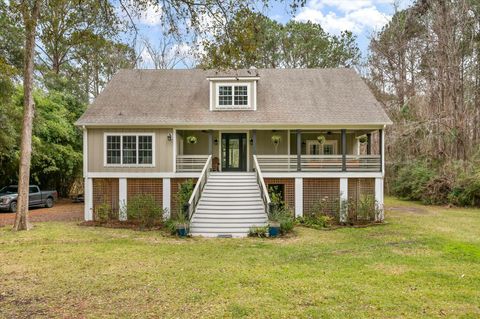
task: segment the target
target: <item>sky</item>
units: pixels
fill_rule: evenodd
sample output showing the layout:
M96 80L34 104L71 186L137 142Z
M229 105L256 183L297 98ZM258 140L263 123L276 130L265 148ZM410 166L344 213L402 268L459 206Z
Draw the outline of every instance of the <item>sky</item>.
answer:
M412 4L414 0L307 0L306 6L299 8L294 17L290 12L287 1L282 2L274 1L270 2L268 8L259 7L258 10L281 23L285 23L292 19L299 21L308 21L319 23L323 29L332 34L336 35L347 29L357 36L357 42L363 57L366 57L368 52L368 44L373 33L379 31L391 18L395 11L395 6L400 10L405 8ZM158 41L161 28L160 24L161 20L161 11L157 8L151 7L139 21L140 37L148 40L154 43ZM144 59L148 61L148 57L143 53ZM186 67L181 64L176 67Z

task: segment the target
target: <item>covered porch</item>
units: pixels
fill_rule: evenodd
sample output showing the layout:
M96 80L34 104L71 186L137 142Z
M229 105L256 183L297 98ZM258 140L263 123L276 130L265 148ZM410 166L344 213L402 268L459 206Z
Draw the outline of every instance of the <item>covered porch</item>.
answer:
M268 129L249 129L245 130L176 130L174 135L175 143L175 172L200 172L204 166L208 156L212 154L212 170L217 171L252 171L254 166L253 162L255 157L262 172L382 172L383 154L383 129L286 129L282 130Z

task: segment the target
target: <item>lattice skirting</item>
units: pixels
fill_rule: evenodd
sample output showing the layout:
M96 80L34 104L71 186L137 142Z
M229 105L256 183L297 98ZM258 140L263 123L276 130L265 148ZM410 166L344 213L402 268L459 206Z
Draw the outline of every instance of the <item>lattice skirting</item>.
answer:
M98 207L103 204L106 204L110 206L113 213L118 213L119 209L119 180L114 178L94 178L92 182L93 184L93 199L92 201L94 213Z
M348 181L348 195L349 203L350 207L348 215L348 220L354 221L361 220L368 220L372 219L372 216L363 216L361 208L362 202L369 210L374 211L375 207L375 178L349 178Z
M329 215L335 216L334 215L338 214L337 206L339 206L340 196L340 180L337 178L304 178L303 183L303 199L304 215L313 213L313 210L320 204L325 208Z
M271 185L283 185L284 195L284 200L286 205L293 211L294 211L295 207L295 179L291 178L265 178L265 182L267 186L267 188Z
M159 178L128 178L127 181L127 202L133 198L138 195L149 195L153 196L157 204L162 208L163 202L163 179Z

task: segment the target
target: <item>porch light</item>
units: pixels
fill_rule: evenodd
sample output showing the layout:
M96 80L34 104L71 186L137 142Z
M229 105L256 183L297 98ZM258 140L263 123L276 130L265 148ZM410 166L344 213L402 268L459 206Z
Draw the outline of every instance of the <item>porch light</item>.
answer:
M253 145L253 138L250 138L249 143L250 141L250 145Z
M167 139L168 141L172 141L173 137L173 134L172 133L168 133L167 135Z
M217 145L218 145L218 140L216 137L214 140L214 144Z

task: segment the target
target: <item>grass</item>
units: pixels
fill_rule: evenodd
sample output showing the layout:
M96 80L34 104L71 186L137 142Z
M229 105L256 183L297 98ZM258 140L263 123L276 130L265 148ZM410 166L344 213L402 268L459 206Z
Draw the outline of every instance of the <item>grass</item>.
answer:
M40 222L30 232L12 233L9 227L0 228L0 317L137 318L143 317L228 318L411 318L425 317L479 318L480 311L480 210L429 207L387 198L386 225L365 228L347 228L325 231L296 227L296 236L285 239L177 239L162 236L159 232L143 232L78 226L74 223Z

